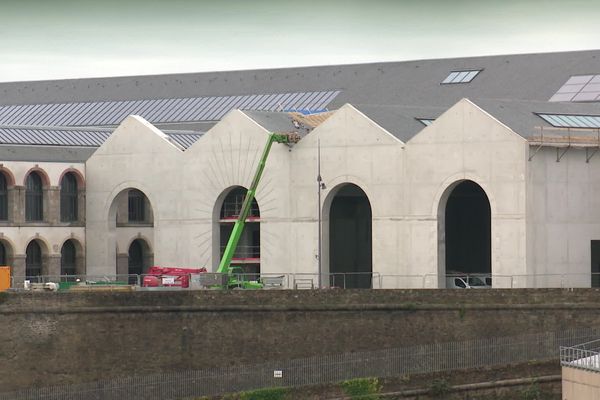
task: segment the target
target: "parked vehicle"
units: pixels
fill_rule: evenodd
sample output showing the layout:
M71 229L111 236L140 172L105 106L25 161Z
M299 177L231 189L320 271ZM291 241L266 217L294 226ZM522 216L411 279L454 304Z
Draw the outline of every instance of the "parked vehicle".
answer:
M465 289L481 289L492 288L486 281L486 277L482 276L465 274L463 275L451 275L446 275L446 288Z

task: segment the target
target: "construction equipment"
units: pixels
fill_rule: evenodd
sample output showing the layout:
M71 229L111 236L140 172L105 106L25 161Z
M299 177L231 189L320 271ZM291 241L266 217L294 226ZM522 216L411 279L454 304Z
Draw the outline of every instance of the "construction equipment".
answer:
M191 274L207 273L207 268L201 268L197 269L187 268L167 267L153 266L148 269L147 273L143 276L142 283L142 287L175 287L188 288Z
M238 266L232 266L231 262L236 250L250 212L252 203L255 197L256 190L263 172L273 143L291 144L299 142L300 136L296 133L281 134L279 133L271 133L268 138L267 142L260 159L252 182L246 193L240 211L233 228L218 268L216 272L220 274L224 274L228 275L228 288L260 289L264 285L258 280L251 280L245 279L245 275L242 268Z

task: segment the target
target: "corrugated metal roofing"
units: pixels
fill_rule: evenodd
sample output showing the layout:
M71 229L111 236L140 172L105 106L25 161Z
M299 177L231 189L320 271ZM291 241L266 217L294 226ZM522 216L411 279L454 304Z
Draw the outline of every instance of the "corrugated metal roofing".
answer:
M307 110L324 109L341 91L330 91L302 92L232 96L221 96L184 98L115 101L83 102L48 104L11 105L0 107L0 125L55 126L106 126L117 125L128 116L132 114L141 116L152 123L165 123L199 121L218 121L228 112L233 109L272 111L285 109L294 110Z
M99 147L112 133L113 129L74 129L54 127L50 128L40 127L30 127L0 126L0 144L21 145L67 146L88 147ZM192 132L166 131L165 133L174 141L186 149L202 136L203 132Z

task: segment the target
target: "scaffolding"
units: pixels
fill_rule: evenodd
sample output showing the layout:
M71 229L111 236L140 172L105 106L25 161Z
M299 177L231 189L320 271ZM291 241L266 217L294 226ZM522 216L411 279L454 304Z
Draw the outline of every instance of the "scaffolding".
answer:
M563 156L572 148L581 148L586 150L586 162L587 164L600 148L600 128L571 128L549 127L537 126L536 133L528 138L530 149L530 154L528 160L531 161L538 152L544 147L556 148L556 162L560 162Z

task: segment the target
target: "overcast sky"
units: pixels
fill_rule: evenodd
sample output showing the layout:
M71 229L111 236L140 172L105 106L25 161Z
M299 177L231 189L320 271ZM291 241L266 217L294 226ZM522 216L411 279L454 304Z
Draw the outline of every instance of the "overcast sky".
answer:
M543 52L600 48L600 8L597 0L395 0L194 0L0 0L0 81L9 81L225 70L383 61L514 53Z

